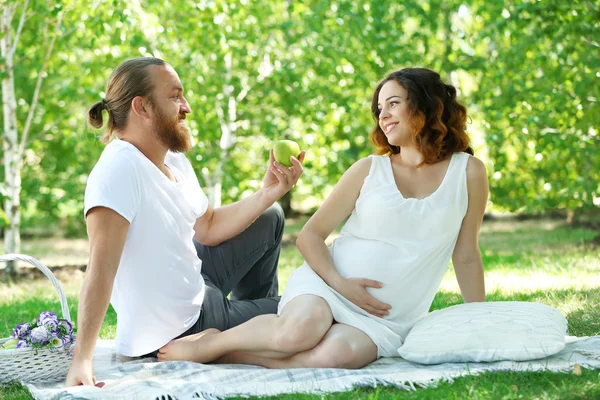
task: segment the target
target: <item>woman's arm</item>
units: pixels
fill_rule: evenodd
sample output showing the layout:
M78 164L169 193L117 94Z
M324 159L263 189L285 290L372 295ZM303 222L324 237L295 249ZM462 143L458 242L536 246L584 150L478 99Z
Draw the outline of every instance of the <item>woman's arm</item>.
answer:
M367 157L356 162L344 173L331 194L304 226L296 242L298 248L311 268L331 287L340 293L349 300L366 311L374 315L381 316L387 315L391 306L377 300L366 291L365 287L371 287L378 288L382 287L382 283L367 279L345 279L337 272L325 242L330 233L346 219L353 211L365 178L368 176L372 161Z
M465 303L485 301L485 289L483 267L478 241L479 235L488 197L488 183L485 165L478 159L470 156L467 166L468 206L453 254L452 259L458 283Z

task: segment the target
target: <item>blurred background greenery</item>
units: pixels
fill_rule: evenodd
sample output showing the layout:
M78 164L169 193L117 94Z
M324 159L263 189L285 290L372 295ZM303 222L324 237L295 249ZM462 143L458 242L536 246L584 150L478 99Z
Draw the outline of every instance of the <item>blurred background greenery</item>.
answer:
M6 48L0 61L4 109L0 117L4 129L1 177L7 176L7 121L12 115L5 96L11 74L14 84L17 140L27 131L22 153L21 230L27 236L56 235L84 237L83 196L86 179L103 148L98 139L100 132L85 127L86 108L101 99L109 74L123 60L139 56L159 56L174 66L180 76L193 112L188 118L196 144L188 155L213 205L232 202L258 189L264 172L269 149L278 138L296 139L307 152L305 174L296 189L282 201L289 214L311 211L322 202L347 166L373 151L367 138L373 124L369 109L373 88L388 71L417 65L439 71L444 80L457 86L461 102L467 106L471 118L468 127L477 154L487 164L491 194L488 212L514 212L532 215L557 213L573 220L600 210L600 9L597 1L409 0L397 3L374 0L194 0L149 1L145 0L1 0L3 40L15 44L11 65L7 65ZM0 225L7 227L11 193L6 182L0 185Z

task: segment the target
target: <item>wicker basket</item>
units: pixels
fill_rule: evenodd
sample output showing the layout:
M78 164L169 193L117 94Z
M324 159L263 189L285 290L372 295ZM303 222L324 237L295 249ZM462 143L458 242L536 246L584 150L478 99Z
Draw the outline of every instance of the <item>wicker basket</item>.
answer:
M29 382L55 382L65 379L71 362L70 344L59 350L23 348L17 349L0 349L0 382L16 381ZM27 262L38 268L52 283L59 296L62 310L62 317L70 322L71 320L66 298L60 284L50 270L36 259L23 254L7 254L0 257L0 262L4 262L16 260ZM0 342L2 344L11 338L2 338Z

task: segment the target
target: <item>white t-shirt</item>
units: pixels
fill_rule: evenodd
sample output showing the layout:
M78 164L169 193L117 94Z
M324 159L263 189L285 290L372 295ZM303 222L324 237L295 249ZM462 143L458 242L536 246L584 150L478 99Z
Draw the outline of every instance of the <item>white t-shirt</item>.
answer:
M113 210L125 218L130 224L111 296L111 302L117 314L116 346L119 353L129 356L139 356L158 349L191 327L199 317L205 291L204 281L201 274L201 261L197 256L192 240L195 220L204 214L208 206L208 200L201 188L191 165L183 154L168 152L165 163L179 181L173 182L133 145L123 140L115 139L107 145L88 179L84 201L84 213L95 207L102 206Z

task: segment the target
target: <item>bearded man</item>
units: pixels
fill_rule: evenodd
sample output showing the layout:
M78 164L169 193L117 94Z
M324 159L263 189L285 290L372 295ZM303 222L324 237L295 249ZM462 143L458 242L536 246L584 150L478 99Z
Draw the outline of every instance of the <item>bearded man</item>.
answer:
M213 210L201 188L192 166L183 154L191 148L191 136L185 120L191 109L184 95L184 88L175 70L162 60L155 58L138 58L123 62L110 76L104 99L91 107L87 119L96 129L103 126L103 110L108 112L107 130L102 139L107 145L89 177L85 191L84 208L90 247L90 257L79 300L77 337L72 364L67 377L67 386L96 384L92 366L94 347L110 301L117 314L116 344L118 353L129 356L155 356L157 350L172 340L211 328L226 330L261 314L276 313L278 301L277 267L284 224L282 209L274 202L292 189L301 175L304 152L297 158L291 157L292 167L288 168L274 161L272 151L261 189L251 197Z

